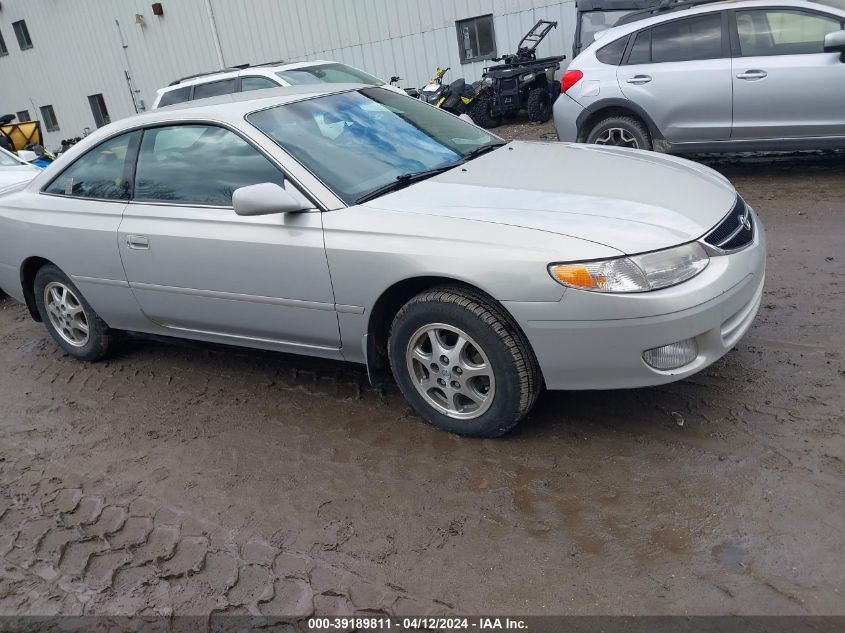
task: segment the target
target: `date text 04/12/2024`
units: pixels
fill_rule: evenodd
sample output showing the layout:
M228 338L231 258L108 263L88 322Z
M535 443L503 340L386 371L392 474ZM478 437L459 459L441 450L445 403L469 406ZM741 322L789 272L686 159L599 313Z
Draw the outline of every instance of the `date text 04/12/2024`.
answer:
M433 630L438 631L461 630L520 630L525 631L527 626L524 620L510 618L486 617L465 618L461 617L426 617L397 619L387 617L359 618L311 618L308 622L308 628L312 631L359 630Z

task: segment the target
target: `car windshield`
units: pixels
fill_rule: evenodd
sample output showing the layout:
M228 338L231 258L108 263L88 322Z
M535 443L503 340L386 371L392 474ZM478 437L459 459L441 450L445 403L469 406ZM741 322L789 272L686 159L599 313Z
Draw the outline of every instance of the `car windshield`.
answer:
M356 83L377 86L385 84L381 80L362 71L340 63L333 63L281 71L275 74L290 85L303 85L319 83Z
M407 175L459 164L466 158L477 155L487 147L500 145L502 140L453 115L415 99L380 88L370 88L306 100L278 106L248 115L247 120L272 139L301 163L349 205Z
M583 13L581 17L581 44L583 49L589 46L595 39L596 34L612 27L624 16L632 12L634 10L615 10L613 11L595 11Z

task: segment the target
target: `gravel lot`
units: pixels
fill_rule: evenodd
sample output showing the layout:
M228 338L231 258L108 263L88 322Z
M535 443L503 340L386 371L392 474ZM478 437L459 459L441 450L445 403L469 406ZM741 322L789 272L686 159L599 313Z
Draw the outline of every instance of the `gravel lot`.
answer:
M763 218L770 237L769 272L763 307L749 335L726 357L692 380L649 390L544 394L529 421L503 440L461 439L424 426L394 389L373 391L359 366L210 346L135 338L107 363L81 364L63 355L23 308L5 297L0 309L0 614L256 613L297 615L375 610L399 615L450 612L520 614L845 614L845 566L842 545L845 528L845 327L845 247L845 155L733 158L707 161L730 177ZM499 131L506 136L545 138L551 127L516 125Z

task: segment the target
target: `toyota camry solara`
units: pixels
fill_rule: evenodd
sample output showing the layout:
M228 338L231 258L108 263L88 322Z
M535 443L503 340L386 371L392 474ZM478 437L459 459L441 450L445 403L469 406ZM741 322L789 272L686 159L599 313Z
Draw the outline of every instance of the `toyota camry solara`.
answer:
M189 107L167 108L104 126L60 158L22 190L0 199L0 286L24 303L67 354L90 362L107 355L125 330L365 363L376 384L392 375L407 400L425 420L448 431L496 437L527 416L543 386L555 390L614 389L661 384L691 376L724 355L746 333L759 307L764 282L765 234L759 219L726 179L709 169L685 160L627 149L556 143L506 142L480 128L422 102L379 88L335 86L282 89L195 102Z

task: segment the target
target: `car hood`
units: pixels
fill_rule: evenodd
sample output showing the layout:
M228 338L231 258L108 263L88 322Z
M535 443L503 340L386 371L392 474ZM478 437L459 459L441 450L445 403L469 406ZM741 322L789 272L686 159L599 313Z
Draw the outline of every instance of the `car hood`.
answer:
M709 168L678 158L642 151L578 144L514 141L503 147L438 176L368 202L367 206L390 211L418 213L529 228L588 240L631 254L669 247L701 237L729 212L735 202L737 193L728 180Z

